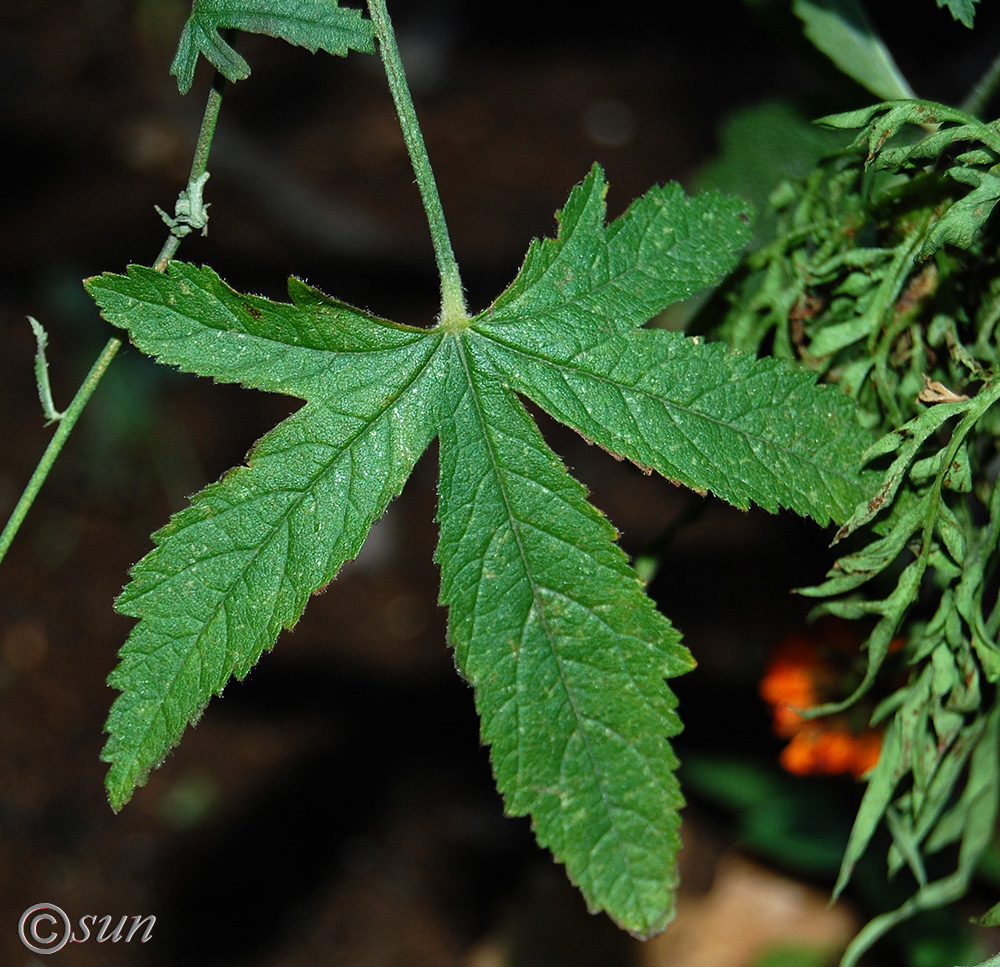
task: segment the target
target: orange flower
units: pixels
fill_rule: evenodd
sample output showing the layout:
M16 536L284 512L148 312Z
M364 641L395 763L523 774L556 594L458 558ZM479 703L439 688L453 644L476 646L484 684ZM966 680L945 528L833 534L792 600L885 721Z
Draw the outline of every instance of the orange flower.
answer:
M775 648L760 687L760 695L772 707L773 727L776 734L790 740L778 759L784 768L795 775L850 773L857 777L869 771L877 762L881 744L881 732L868 729L858 732L850 728L846 716L830 716L823 719L804 719L800 713L842 693L843 685L839 671L828 652L844 653L857 650L857 643L846 623L836 622L821 626L817 639L795 634L783 640Z
M881 735L874 731L857 734L842 728L825 729L815 721L809 721L794 735L779 757L779 761L785 770L796 775L819 774L832 775L848 773L860 778L877 763L881 745Z
M785 640L776 649L760 687L760 694L774 709L776 732L787 738L795 733L802 721L798 713L818 703L817 682L821 668L816 650L809 647L807 640L797 636Z

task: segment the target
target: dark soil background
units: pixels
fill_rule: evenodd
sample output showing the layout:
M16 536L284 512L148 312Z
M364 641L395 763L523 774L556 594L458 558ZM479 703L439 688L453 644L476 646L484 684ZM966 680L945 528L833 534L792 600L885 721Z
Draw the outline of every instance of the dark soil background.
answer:
M642 946L586 910L559 867L535 846L527 820L504 819L478 733L471 692L453 672L433 562L436 456L430 451L363 551L243 683L233 683L121 814L114 817L103 794L102 725L114 693L103 683L131 626L111 605L155 529L193 492L243 458L249 446L295 403L160 370L129 348L115 360L0 571L0 965L41 964L17 939L18 917L32 903L51 901L71 915L156 915L149 943L74 943L51 958L66 965L350 965L742 965L759 953L765 897L792 914L771 930L771 940L823 924L825 942L842 943L852 928L850 912L823 915L824 895L734 853L723 820L694 797L685 825L685 915L663 940ZM731 110L779 92L813 98L827 110L868 102L788 38L775 40L741 3L582 7L560 0L522 6L452 0L397 0L392 6L472 307L483 306L512 279L531 237L552 233L554 212L596 159L608 172L612 215L656 181L688 180L713 151L716 126ZM5 145L0 270L3 401L0 411L0 509L6 517L48 440L35 395L29 313L47 326L56 403L65 405L110 333L79 285L85 276L154 260L166 233L152 206L170 209L185 180L209 74L202 64L194 92L182 99L167 71L187 5L183 0L5 0L0 15L0 118ZM289 273L382 315L428 325L437 309L432 252L384 79L375 58L313 56L268 39L245 37L239 42L255 73L227 93L210 168L211 235L185 241L179 257L210 263L234 286L281 299ZM823 532L799 520L735 511L648 478L546 422L543 430L637 553L682 515L698 512L674 543L651 592L683 632L702 667L677 685L687 729L679 750L773 756L776 750L755 690L767 648L805 615L788 589L820 578L829 562ZM970 35L924 0L914 3L903 60L930 96L958 98L996 49L995 22Z

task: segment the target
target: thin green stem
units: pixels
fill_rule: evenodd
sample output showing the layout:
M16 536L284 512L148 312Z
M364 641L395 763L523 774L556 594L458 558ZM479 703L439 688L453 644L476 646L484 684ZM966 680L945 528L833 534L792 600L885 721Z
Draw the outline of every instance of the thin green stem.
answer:
M442 305L440 323L460 329L469 320L458 265L454 255L440 197L407 82L391 22L384 0L368 0L368 9L376 30L381 56L429 226L440 279Z
M122 339L112 338L107 343L69 406L61 416L56 430L0 536L0 561L2 561L81 413L122 344ZM223 97L224 79L218 73L208 96L201 128L195 150L187 190L197 186L199 204L203 215L205 206L200 203L200 190L206 176L208 158ZM171 231L154 264L156 271L165 271L169 261L176 252L183 235Z
M222 102L225 79L217 73L213 84L209 92L188 180L188 189L189 193L193 186L202 184L207 172L208 159ZM153 266L158 271L165 271L167 264L176 252L184 235L170 232Z
M86 404L96 388L122 343L118 338L112 338L106 345L63 415L53 436L0 536L0 561L2 561L13 539L47 477L53 464Z

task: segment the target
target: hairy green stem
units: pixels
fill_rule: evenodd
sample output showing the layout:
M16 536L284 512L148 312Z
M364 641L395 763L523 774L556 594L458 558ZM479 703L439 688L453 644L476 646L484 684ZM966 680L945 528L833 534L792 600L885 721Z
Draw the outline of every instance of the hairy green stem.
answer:
M468 319L468 314L458 266L453 251L442 205L406 78L390 18L386 9L385 0L368 0L368 9L376 30L380 52L407 149L416 178L429 226L440 278L442 307L440 321L443 325L461 328Z
M63 415L53 436L0 536L0 561L4 557L11 543L82 411L121 345L121 340L112 337L106 345Z
M82 411L122 344L122 340L115 337L110 339L93 365L69 406L59 418L58 427L0 535L0 562L4 557ZM207 169L207 162L221 105L225 80L218 73L209 93L193 160L188 184L189 188L203 178ZM154 264L155 270L163 272L179 246L182 236L170 233Z
M189 175L188 188L199 183L206 174L208 159L222 102L225 79L218 72L209 92ZM183 237L172 232L167 238L154 264L156 271L165 271L167 264L176 252Z

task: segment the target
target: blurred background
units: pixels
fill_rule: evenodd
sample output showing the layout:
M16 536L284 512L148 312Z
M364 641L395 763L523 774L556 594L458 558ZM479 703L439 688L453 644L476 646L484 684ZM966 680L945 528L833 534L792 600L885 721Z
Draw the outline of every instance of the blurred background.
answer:
M241 460L254 441L296 406L294 401L180 376L125 349L102 383L0 571L0 963L23 967L43 963L18 942L17 919L34 902L51 901L71 915L156 916L149 942L71 944L51 960L75 965L347 965L724 967L827 964L885 897L877 886L830 910L825 904L861 789L851 778L789 778L777 768L778 743L757 690L772 646L803 627L806 609L788 590L820 579L830 563L827 533L791 517L739 512L644 476L546 421L542 430L637 554L669 544L650 591L684 634L701 667L676 685L687 730L678 743L690 805L685 814L681 918L662 938L641 945L586 909L558 866L534 844L528 821L504 819L468 689L453 672L433 562L436 458L432 448L361 553L242 684L234 682L118 817L103 796L102 725L114 693L103 683L131 626L111 606L154 531L194 492ZM596 159L606 168L612 217L653 183L676 179L690 186L719 150L733 112L775 97L793 98L810 117L871 102L807 49L782 4L738 3L582 7L566 0L542 0L527 7L455 0L395 0L390 4L473 310L484 307L513 278L531 237L552 234L555 211ZM169 210L185 182L211 71L202 63L193 92L181 99L168 69L189 4L183 0L6 0L0 10L0 117L7 158L0 209L0 507L5 519L49 439L35 393L29 313L46 325L56 406L64 407L111 333L80 286L84 277L154 260L166 235L153 205ZM407 324L430 325L438 303L433 254L379 61L356 54L343 61L257 37L239 38L254 75L228 90L209 167L210 235L185 240L178 257L211 264L234 287L282 299L291 273L343 299ZM998 16L984 8L972 33L925 0L912 2L902 23L885 2L872 8L911 83L922 96L958 101L997 50ZM965 941L954 912L877 954L888 964L951 956ZM782 170L784 144L774 143L768 164Z

